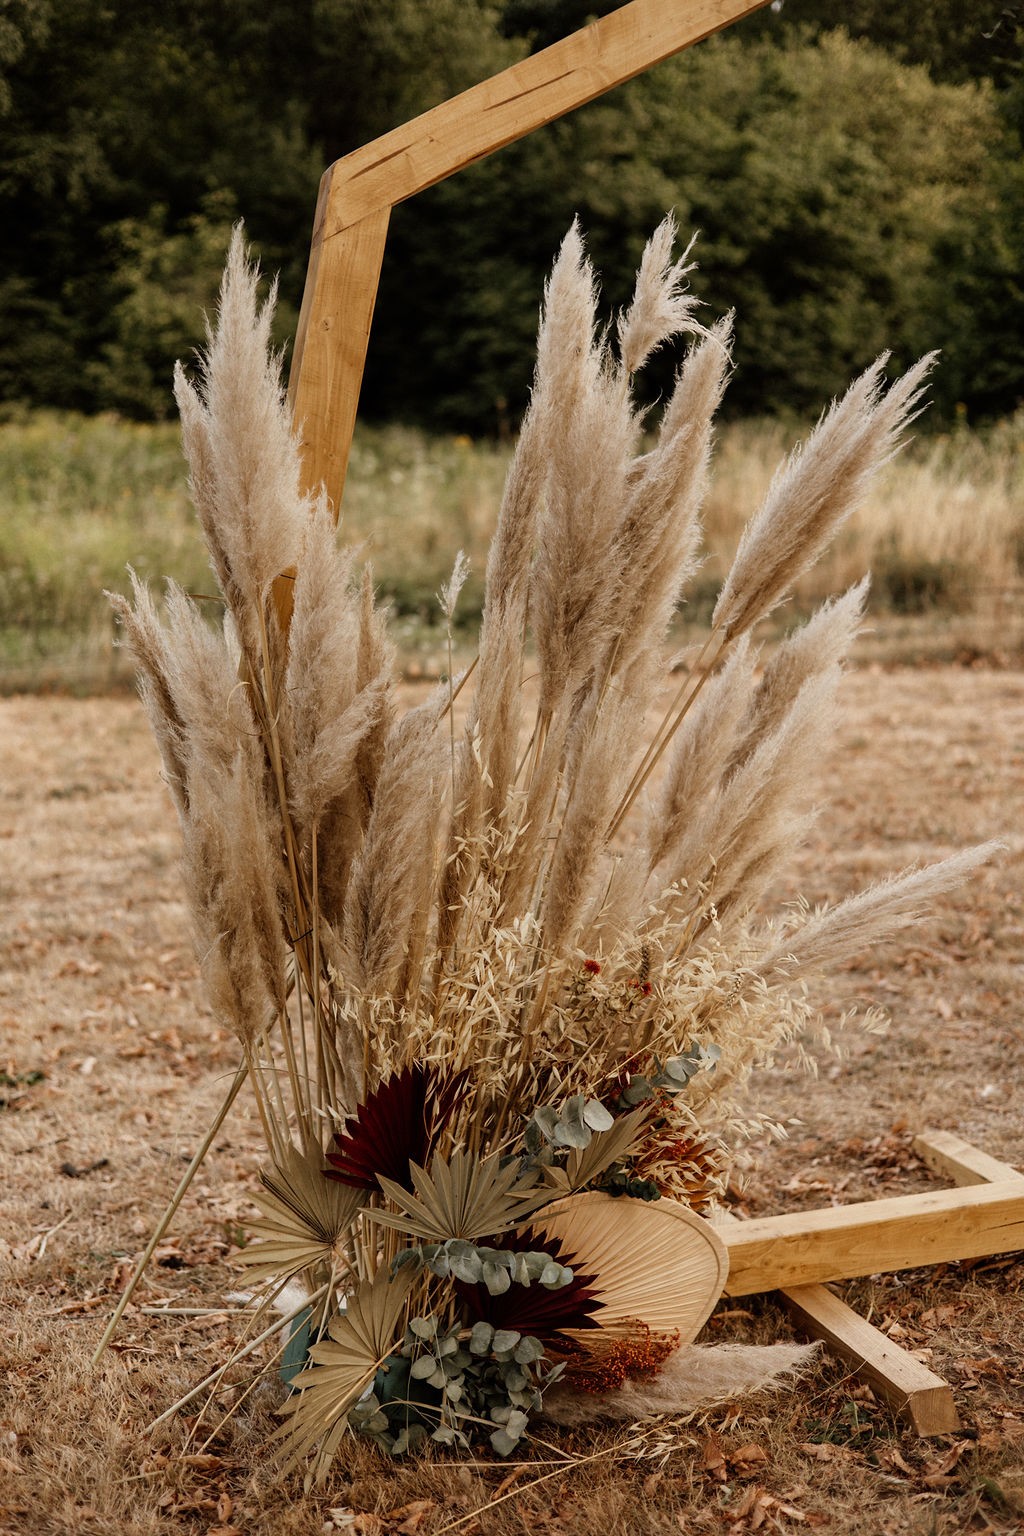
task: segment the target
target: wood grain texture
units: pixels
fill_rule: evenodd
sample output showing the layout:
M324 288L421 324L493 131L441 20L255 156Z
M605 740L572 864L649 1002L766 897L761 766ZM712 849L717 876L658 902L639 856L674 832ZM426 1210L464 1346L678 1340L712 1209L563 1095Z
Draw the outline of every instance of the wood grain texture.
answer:
M928 1129L914 1139L913 1149L929 1168L961 1187L1024 1177L1018 1169L991 1156L950 1132Z
M300 438L304 489L314 494L323 484L336 519L340 508L391 208L384 207L368 215L340 238L324 243L316 223L291 372L290 397L293 425ZM330 171L323 181L317 221L321 221L330 183Z
M989 1184L879 1200L828 1209L757 1219L721 1229L731 1255L726 1294L738 1296L1024 1249L1024 1181L1017 1177Z
M636 0L401 126L337 162L326 213L324 237L328 239L382 206L394 205L630 79L659 62L764 6L767 0Z
M850 1363L858 1375L869 1381L875 1391L897 1411L908 1418L916 1433L923 1436L955 1432L960 1425L951 1389L945 1381L907 1351L903 1350L822 1284L785 1288L779 1294L801 1329L814 1338L824 1341L832 1352ZM730 1212L718 1212L714 1221L720 1230L742 1226Z
M790 1288L782 1292L788 1309L805 1332L826 1342L831 1352L850 1363L856 1371L895 1410L906 1415L917 1434L924 1436L954 1433L961 1427L949 1384L910 1353L897 1345L821 1284Z

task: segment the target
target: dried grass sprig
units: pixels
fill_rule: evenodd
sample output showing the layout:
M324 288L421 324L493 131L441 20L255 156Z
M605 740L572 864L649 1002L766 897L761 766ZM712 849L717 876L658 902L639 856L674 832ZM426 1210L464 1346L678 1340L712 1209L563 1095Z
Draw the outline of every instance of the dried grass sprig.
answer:
M257 303L258 269L247 262L241 227L235 227L220 293L216 326L208 327L206 352L200 355L198 386L192 386L179 366L174 384L192 471L193 492L210 548L215 571L245 643L259 654L256 617L265 610L274 578L296 562L308 508L297 492L300 479L298 440L293 436L281 383L281 359L268 345L277 285L262 306Z
M939 898L954 890L968 875L996 857L1005 846L996 839L972 848L963 850L935 864L887 878L829 908L814 912L804 923L781 936L758 957L757 964L766 976L794 980L835 968L854 955L862 953L881 938L924 919Z

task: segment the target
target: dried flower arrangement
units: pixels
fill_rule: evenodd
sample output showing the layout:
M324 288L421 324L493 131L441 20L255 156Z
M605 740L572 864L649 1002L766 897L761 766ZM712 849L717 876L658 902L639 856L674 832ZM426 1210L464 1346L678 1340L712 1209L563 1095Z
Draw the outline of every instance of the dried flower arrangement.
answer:
M827 910L761 918L757 902L811 822L814 768L829 744L837 685L863 610L866 582L824 606L762 665L750 634L826 546L919 409L928 358L883 392L881 359L859 378L779 471L740 546L716 605L707 641L652 736L641 727L670 674L662 653L673 614L694 568L715 413L729 366L729 323L699 327L666 219L648 245L614 344L596 325L596 283L575 226L564 241L545 293L533 394L509 475L491 555L477 661L400 715L385 620L324 504L300 495L298 455L268 339L270 315L236 232L197 387L179 369L175 381L194 498L225 605L218 634L173 584L162 616L137 580L132 601L114 597L182 825L188 895L209 998L238 1035L268 1149L251 1243L240 1256L270 1303L296 1281L312 1341L285 1408L285 1448L325 1472L346 1432L370 1435L396 1455L426 1441L512 1452L547 1392L605 1400L657 1375L704 1321L724 1282L723 1246L705 1220L740 1143L756 1119L742 1096L751 1068L815 1024L803 982L915 917L988 855L984 847L893 879ZM648 452L632 381L654 349L680 332L694 337ZM450 627L466 568L460 556L439 601ZM284 571L295 573L290 604L274 596Z

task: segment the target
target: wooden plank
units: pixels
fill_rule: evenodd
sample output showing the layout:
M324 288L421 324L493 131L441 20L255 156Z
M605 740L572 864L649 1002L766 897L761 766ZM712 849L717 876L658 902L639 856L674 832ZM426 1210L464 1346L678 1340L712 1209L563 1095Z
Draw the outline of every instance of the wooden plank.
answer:
M955 1433L961 1426L949 1384L914 1356L897 1345L821 1284L788 1288L782 1292L788 1309L806 1332L825 1341L832 1352L849 1362L863 1379L898 1412L905 1414L918 1435L925 1436Z
M659 62L762 7L767 0L636 0L393 130L336 163L324 233L327 239L379 209L406 199L536 129L581 106Z
M951 1389L944 1380L859 1315L840 1298L820 1284L781 1289L780 1295L803 1331L825 1342L833 1353L848 1361L885 1401L909 1419L916 1433L923 1436L956 1432L960 1425ZM719 1212L714 1223L721 1228L733 1228L741 1225L731 1213Z
M880 1200L827 1209L752 1220L722 1229L730 1254L730 1271L725 1293L738 1296L1024 1249L1024 1185L1018 1177L984 1185Z
M961 1187L1008 1180L1024 1177L1018 1169L994 1158L952 1133L930 1128L914 1138L913 1150L932 1170Z
M385 207L371 213L339 239L325 243L318 235L316 225L292 364L290 392L293 425L300 438L304 489L314 493L324 484L337 520L350 451L364 365L391 208ZM329 191L331 172L325 174L317 216L321 219Z

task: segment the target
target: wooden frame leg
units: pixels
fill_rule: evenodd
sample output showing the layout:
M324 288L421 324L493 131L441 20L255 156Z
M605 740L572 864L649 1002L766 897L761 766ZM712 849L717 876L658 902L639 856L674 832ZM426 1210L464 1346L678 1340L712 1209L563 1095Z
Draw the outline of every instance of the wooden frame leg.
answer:
M959 1421L949 1385L913 1355L899 1347L831 1292L822 1281L1012 1250L1024 1245L1024 1174L948 1132L929 1130L915 1138L914 1150L931 1169L954 1182L955 1189L749 1222L726 1216L721 1223L730 1255L729 1296L777 1289L802 1328L850 1363L888 1403L907 1416L919 1436L956 1433Z

